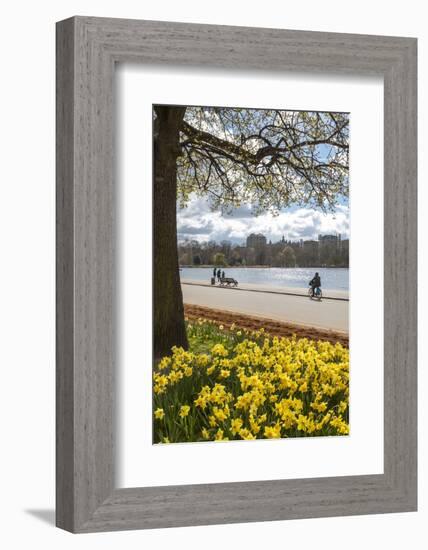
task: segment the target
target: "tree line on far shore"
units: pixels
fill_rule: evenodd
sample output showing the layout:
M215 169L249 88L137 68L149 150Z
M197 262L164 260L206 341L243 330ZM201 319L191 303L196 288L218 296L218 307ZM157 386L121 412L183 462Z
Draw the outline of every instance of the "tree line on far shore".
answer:
M339 243L335 242L321 243L317 241L301 241L295 242L282 240L276 243L271 243L258 247L248 247L244 245L233 244L229 241L225 240L220 243L210 241L201 243L196 240L189 240L178 243L178 249L179 265L184 266L194 266L211 265L236 267L245 266L296 267L326 266L333 267L349 267L349 240L345 239Z

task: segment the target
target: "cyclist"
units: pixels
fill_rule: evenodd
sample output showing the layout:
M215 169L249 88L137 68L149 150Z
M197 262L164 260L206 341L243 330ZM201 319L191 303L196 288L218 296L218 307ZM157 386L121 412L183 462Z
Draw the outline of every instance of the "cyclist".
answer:
M318 272L316 272L314 277L313 278L309 283L309 287L310 285L312 289L312 295L310 296L314 297L315 293L321 286L321 280Z

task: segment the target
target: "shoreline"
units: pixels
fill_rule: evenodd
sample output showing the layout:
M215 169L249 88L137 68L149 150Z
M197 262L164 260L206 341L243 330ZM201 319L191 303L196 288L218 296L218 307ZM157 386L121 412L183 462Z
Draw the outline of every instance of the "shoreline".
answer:
M225 291L236 291L261 292L268 294L274 294L288 296L304 297L308 299L308 291L309 287L300 287L284 286L266 285L255 283L241 283L236 287L221 286L218 284L213 285L209 282L197 279L190 279L184 278L180 280L182 285L189 285L205 287L213 289L218 288ZM322 299L345 301L349 301L349 291L343 290L326 289L321 287L323 294Z
M349 266L320 265L310 266L303 266L283 267L268 265L245 265L247 266L239 265L217 266L213 264L205 264L201 265L180 265L178 269L214 269L214 267L224 269L315 269L313 270L322 269L348 269L349 271Z

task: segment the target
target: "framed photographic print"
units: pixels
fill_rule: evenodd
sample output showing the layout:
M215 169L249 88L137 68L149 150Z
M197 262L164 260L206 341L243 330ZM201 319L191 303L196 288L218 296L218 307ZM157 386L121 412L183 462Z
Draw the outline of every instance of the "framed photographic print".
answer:
M416 39L78 17L57 24L57 526L73 532L85 532L407 511L416 510L417 476L416 447Z

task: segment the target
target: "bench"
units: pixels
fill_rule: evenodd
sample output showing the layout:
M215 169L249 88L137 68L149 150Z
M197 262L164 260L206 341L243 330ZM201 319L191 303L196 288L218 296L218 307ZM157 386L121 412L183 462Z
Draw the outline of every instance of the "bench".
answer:
M223 278L220 278L220 286L235 286L235 288L238 284L238 281L233 278L227 277Z

